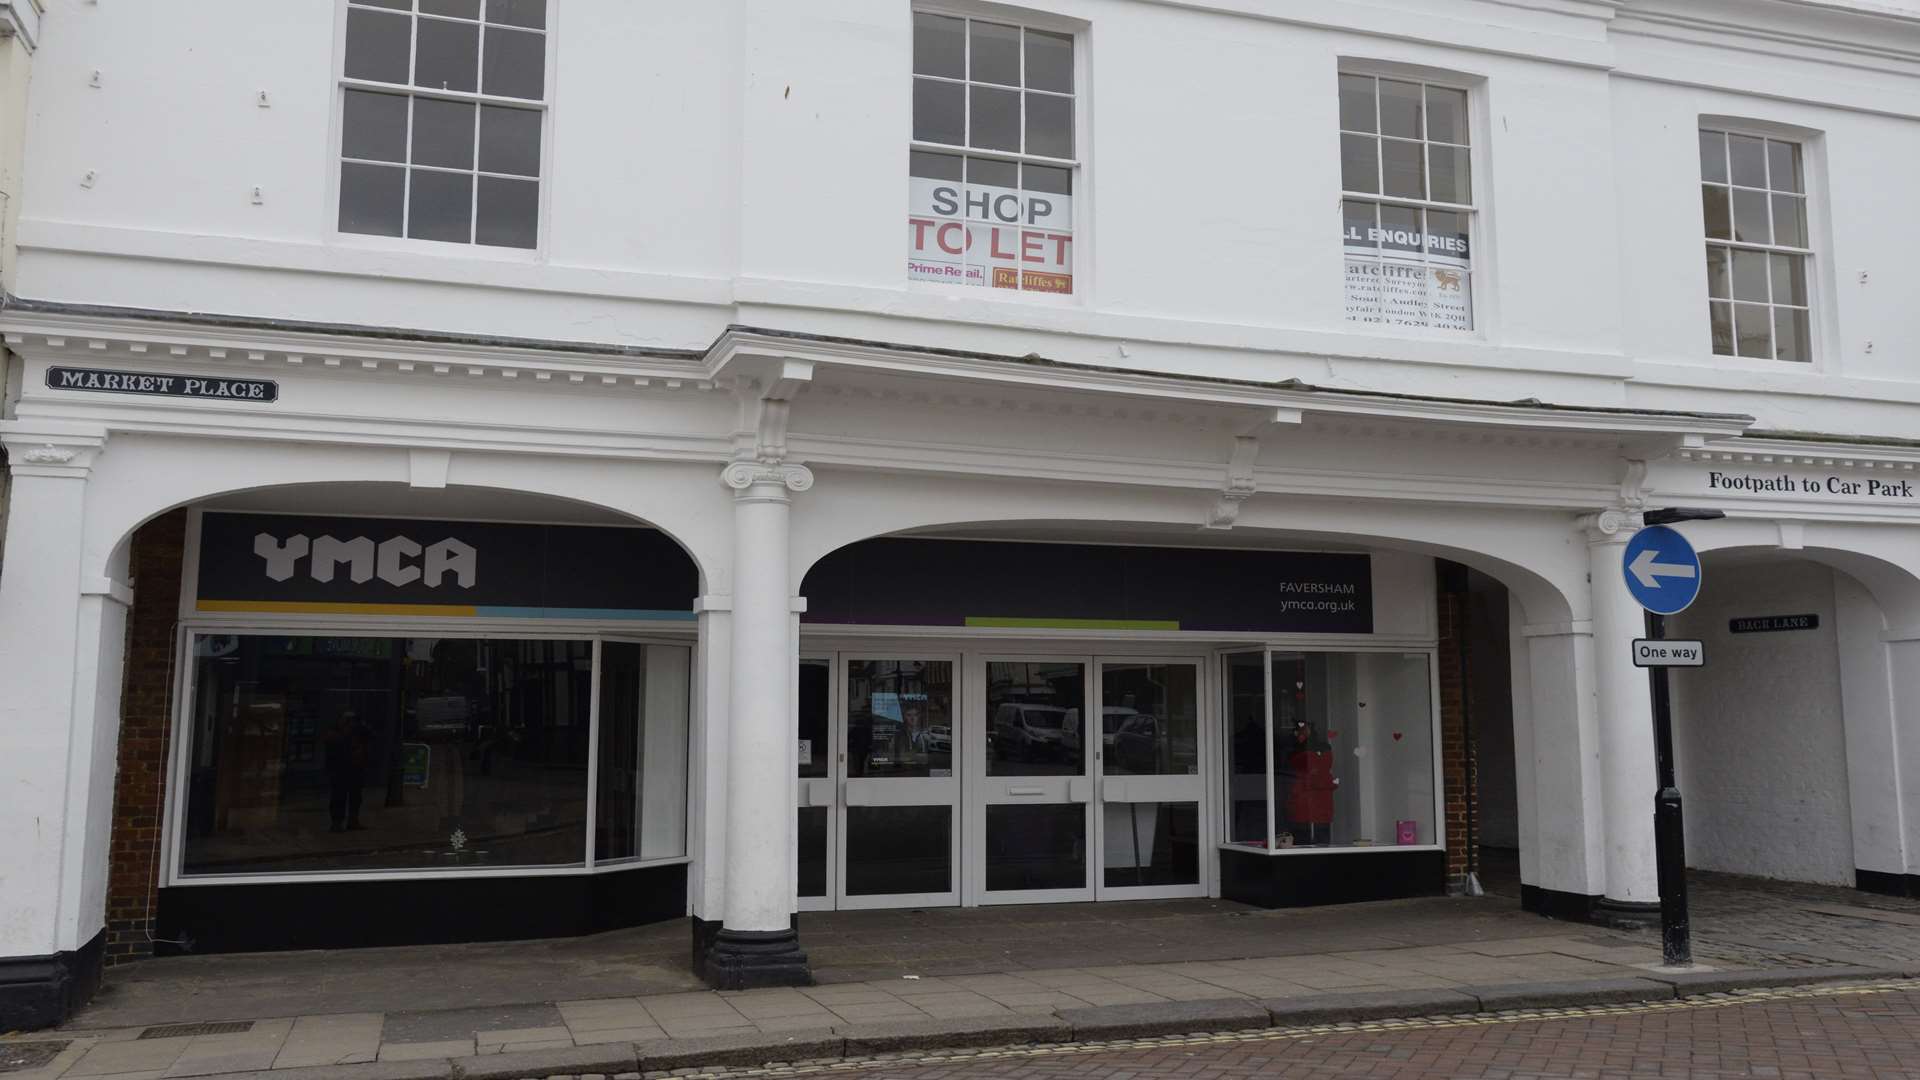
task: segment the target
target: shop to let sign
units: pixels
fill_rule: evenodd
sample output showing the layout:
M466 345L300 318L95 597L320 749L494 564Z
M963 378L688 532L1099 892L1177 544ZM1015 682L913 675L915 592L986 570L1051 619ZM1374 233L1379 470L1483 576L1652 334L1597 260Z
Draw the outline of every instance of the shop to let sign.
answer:
M908 278L916 280L1062 294L1072 292L1072 196L917 177L909 177Z
M50 367L47 372L47 386L52 389L91 391L141 395L260 402L264 403L277 401L277 383L271 380L215 377L66 367Z

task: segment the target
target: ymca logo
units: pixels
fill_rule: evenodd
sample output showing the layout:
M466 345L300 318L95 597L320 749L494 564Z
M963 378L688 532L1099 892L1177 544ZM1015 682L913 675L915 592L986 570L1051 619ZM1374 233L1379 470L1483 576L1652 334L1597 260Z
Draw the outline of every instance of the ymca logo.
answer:
M295 577L300 560L306 559L308 573L314 582L332 583L339 567L345 564L349 581L362 585L376 576L392 586L402 586L422 581L429 588L438 588L450 573L462 589L473 589L477 579L477 550L451 537L425 547L412 539L399 535L378 544L363 535L344 541L327 534L311 540L304 534L291 535L284 542L265 532L255 535L253 552L266 562L266 577L280 583Z

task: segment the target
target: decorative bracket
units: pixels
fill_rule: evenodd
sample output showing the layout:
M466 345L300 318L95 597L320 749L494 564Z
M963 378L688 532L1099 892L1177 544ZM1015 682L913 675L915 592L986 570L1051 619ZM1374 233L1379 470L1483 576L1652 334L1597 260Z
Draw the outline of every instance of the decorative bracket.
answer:
M1235 435L1234 447L1226 472L1226 483L1209 512L1203 526L1210 529L1227 530L1234 526L1242 504L1255 493L1254 463L1259 451L1259 440L1255 435Z
M34 476L85 479L98 455L104 450L109 437L104 429L58 422L15 421L0 422L0 443L6 447L10 471L16 476Z
M1621 503L1628 511L1640 511L1645 509L1647 499L1644 486L1648 471L1648 464L1646 460L1628 459L1624 461L1624 468L1620 486Z
M813 365L811 361L786 359L775 361L775 368L764 378L749 381L740 387L739 398L741 412L735 457L774 464L784 461L788 453L787 433L793 399L812 381ZM751 432L751 444L747 442L747 432Z

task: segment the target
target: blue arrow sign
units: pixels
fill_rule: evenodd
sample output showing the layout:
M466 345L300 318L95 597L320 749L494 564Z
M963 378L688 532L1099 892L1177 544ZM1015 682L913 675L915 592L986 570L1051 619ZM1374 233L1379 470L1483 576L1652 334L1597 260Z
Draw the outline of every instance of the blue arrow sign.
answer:
M1702 582L1701 566L1697 554L1681 533L1664 526L1653 526L1640 530L1625 547L1622 568L1629 593L1646 610L1663 615L1675 614L1689 606L1698 595Z

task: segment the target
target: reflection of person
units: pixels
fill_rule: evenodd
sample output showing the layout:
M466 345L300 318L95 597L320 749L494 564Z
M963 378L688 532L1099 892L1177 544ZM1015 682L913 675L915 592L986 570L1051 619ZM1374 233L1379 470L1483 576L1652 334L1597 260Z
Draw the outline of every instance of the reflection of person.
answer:
M352 710L340 714L335 725L324 738L324 765L329 785L329 812L332 832L365 829L359 819L366 771L370 755L371 732Z
M1329 843L1334 804L1334 792L1338 782L1333 775L1333 758L1330 743L1316 732L1311 724L1303 721L1296 724L1293 739L1286 756L1285 776L1289 782L1285 805L1287 822L1297 844Z

